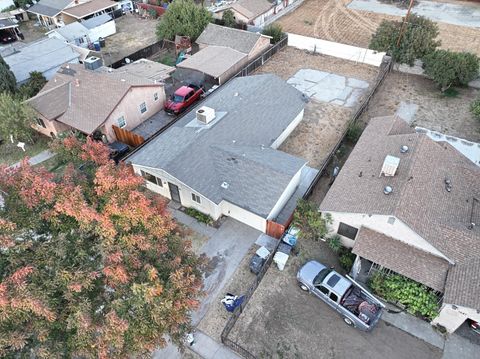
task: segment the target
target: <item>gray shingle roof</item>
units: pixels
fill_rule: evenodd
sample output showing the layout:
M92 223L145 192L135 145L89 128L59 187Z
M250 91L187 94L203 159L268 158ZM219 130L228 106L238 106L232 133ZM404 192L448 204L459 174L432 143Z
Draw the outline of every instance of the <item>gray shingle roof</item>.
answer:
M218 120L214 120L209 128L194 127L196 107L170 128L130 156L128 160L137 165L162 169L196 191L218 204L224 199L261 216L267 216L292 178L307 162L287 154L268 148L304 108L301 93L276 76L269 74L235 78L208 97L202 105L215 108ZM227 190L221 187L222 181L229 184Z
M84 26L88 29L92 29L96 27L106 23L112 20L111 16L107 14L100 14L102 15L95 16L87 20L82 21L81 24Z
M445 259L441 258L400 241L392 238L362 226L356 238L352 252L360 256L394 271L409 278L422 283L438 291L443 291L448 270L450 265Z
M274 6L269 1L265 0L238 0L231 5L231 7L242 14L247 17L250 21L263 14L270 10Z
M26 10L33 13L47 16L52 17L56 15L62 11L66 7L74 0L42 0L35 4Z
M78 22L74 22L68 25L52 30L58 33L68 41L73 41L76 39L84 37L89 35L89 30L82 24Z
M209 23L205 29L197 39L196 41L198 44L202 44L210 46L218 46L229 47L240 52L248 55L252 50L262 35L261 34L222 26Z
M475 309L480 310L480 258L476 258L461 264L454 266L450 271L447 278L446 288L444 298L444 303L450 304L454 304Z
M38 71L42 73L79 58L80 54L75 51L67 44L63 41L55 38L45 38L38 41L30 43L20 48L19 51L4 57L5 62L8 64L15 75L18 83L26 80L30 77L29 73L33 71Z
M401 119L390 116L371 120L320 206L320 211L344 212L389 215L397 217L457 265L480 258L480 226L469 229L475 198L480 199L480 169L448 143L434 141L424 134L417 133L405 126ZM396 175L392 177L379 176L386 155L392 155L401 159ZM387 196L383 194L383 189L387 184L393 188L393 193ZM452 187L451 192L446 191L444 179L450 179ZM409 147L408 153L400 153L400 148L403 144Z

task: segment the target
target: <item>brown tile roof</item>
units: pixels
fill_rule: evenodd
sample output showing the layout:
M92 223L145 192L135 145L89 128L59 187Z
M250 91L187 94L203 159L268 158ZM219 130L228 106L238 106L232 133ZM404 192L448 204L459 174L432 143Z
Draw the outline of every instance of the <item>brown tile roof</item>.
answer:
M92 0L82 4L63 9L61 12L74 17L80 19L87 16L106 9L118 6L116 2L109 0Z
M448 304L454 304L480 310L480 259L477 258L455 266L450 270L447 280L444 298L444 302Z
M397 122L401 119L391 116L372 119L343 167L320 207L321 211L358 213L388 215L397 217L436 248L454 263L460 264L476 258L480 258L480 226L469 229L472 214L473 198L480 199L480 168L478 167L447 143L433 141L426 135L407 130L403 124ZM386 155L392 155L401 159L395 176L391 177L379 176ZM393 193L384 196L383 189L387 185L393 187ZM450 179L452 188L451 192L446 191L445 179ZM408 153L400 153L400 147L406 144L409 148Z
M61 67L53 79L49 81L41 91L33 98L27 101L33 108L49 119L54 119L87 134L91 134L102 125L124 96L135 85L164 86L160 84L155 85L149 80L144 80L140 85L137 77L130 79L129 77L121 78L109 74L93 72L78 64L69 64ZM58 98L53 99L56 94Z
M365 227L361 227L354 244L353 253L392 270L411 279L422 283L438 291L443 291L445 284L446 277L449 267L449 263L444 259L400 241Z

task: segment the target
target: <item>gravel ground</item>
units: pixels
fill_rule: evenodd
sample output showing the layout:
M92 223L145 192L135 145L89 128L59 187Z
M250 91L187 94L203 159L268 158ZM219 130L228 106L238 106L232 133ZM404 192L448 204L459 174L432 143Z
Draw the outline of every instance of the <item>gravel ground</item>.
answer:
M372 333L361 332L345 325L338 314L318 299L301 291L296 284L295 275L298 269L306 260L313 259L338 268L338 260L324 242L299 241L300 254L296 257L291 257L285 269L282 273L273 264L268 271L228 337L241 345L259 358L310 358L314 359L333 358L411 359L415 358L430 359L441 357L441 351L432 346L380 321Z
M282 17L278 22L285 31L297 34L304 35L361 47L368 47L371 37L382 20L400 20L400 17L348 9L347 6L351 0L305 0L305 2L293 12ZM480 30L478 29L441 23L437 23L439 28L439 38L442 42L442 48L458 51L469 51L480 55ZM469 6L476 4L470 1ZM454 3L460 3L455 1L447 1Z

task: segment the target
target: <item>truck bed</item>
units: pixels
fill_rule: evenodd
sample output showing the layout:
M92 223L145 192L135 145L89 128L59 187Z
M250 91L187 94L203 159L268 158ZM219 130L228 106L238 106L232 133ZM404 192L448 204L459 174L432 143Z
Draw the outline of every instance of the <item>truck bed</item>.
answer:
M352 284L351 288L346 292L345 296L341 299L340 305L341 305L358 318L368 325L375 322L381 314L381 306L376 303L360 288Z

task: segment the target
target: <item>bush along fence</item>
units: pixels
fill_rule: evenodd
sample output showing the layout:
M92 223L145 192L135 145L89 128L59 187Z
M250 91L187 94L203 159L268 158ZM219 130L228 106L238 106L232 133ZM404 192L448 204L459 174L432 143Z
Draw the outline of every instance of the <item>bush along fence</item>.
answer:
M227 337L233 328L256 289L262 280L264 276L271 264L275 253L281 241L282 240L278 240L274 249L271 254L267 260L264 264L260 271L256 276L255 279L247 291L245 295L244 300L242 304L236 308L228 320L221 334L221 339L222 343L236 352L246 359L257 359L253 354L239 344Z
M375 82L368 94L362 101L352 115L342 135L326 159L323 163L316 176L302 198L307 199L313 191L313 189L325 172L328 165L344 140L351 130L352 126L355 126L359 118L366 109L371 99L378 89L392 68L393 64L392 58L388 56L384 56L380 69Z

